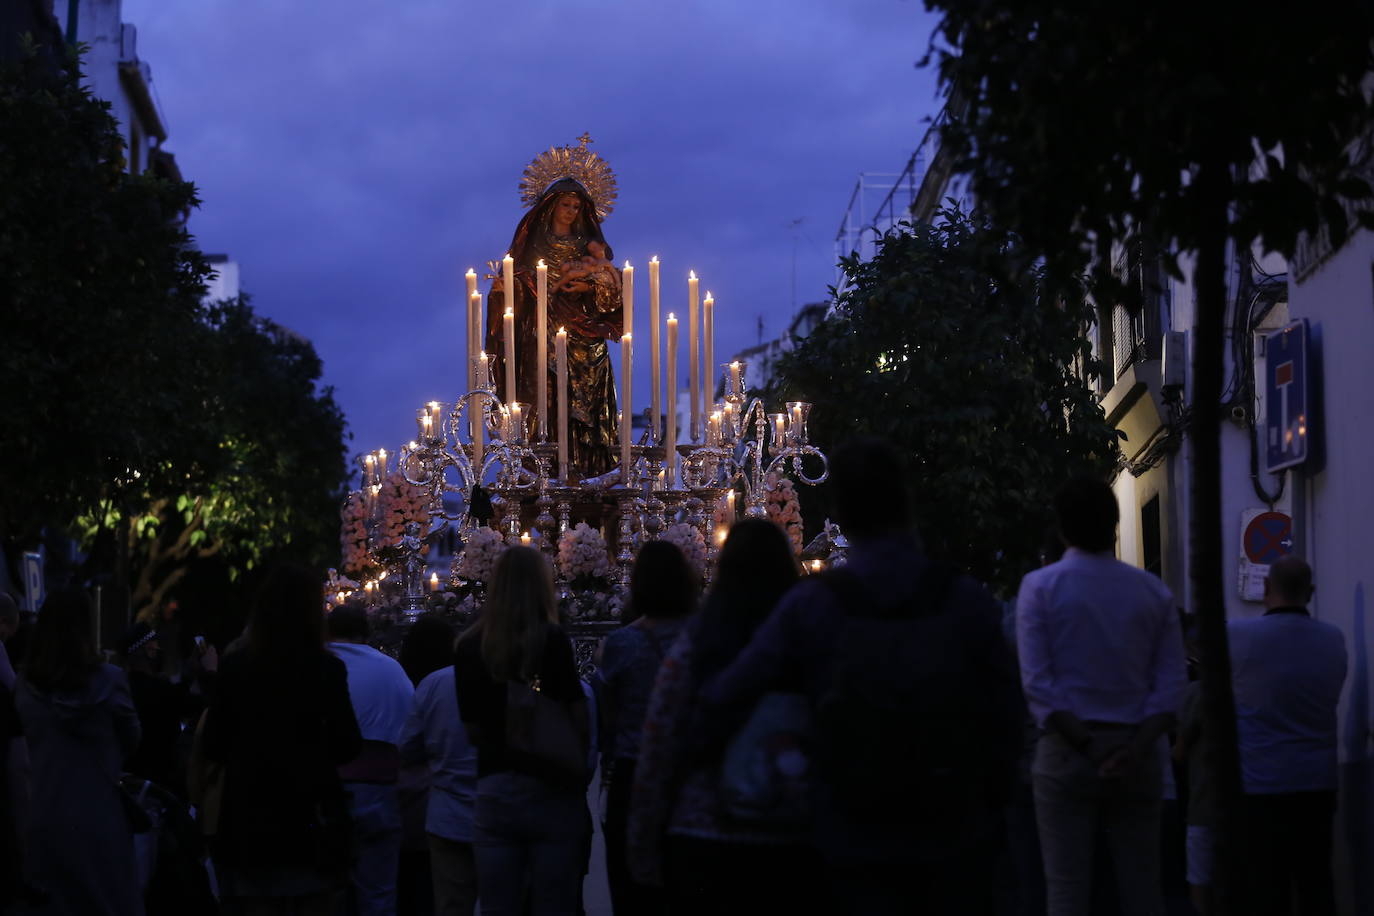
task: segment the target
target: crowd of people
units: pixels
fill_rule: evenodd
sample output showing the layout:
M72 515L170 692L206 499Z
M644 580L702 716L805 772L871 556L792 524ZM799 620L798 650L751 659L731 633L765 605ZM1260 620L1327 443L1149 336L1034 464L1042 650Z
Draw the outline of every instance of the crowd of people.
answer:
M370 645L366 609L347 603L323 615L318 575L288 566L271 573L242 637L220 651L197 642L192 664L169 678L155 624L135 624L125 639L122 668L106 663L93 643L89 600L76 588L52 593L33 622L18 666L0 649L0 912L72 914L208 913L245 914L580 914L597 820L615 916L748 913L1164 915L1163 862L1184 860L1194 909L1207 913L1214 879L1214 799L1204 762L1208 740L1176 602L1159 579L1113 558L1118 507L1108 485L1092 480L1068 481L1055 504L1063 553L1025 577L1015 602L1004 606L981 583L924 553L904 493L877 504L866 493L873 478L901 490L900 456L880 442L858 439L833 455L830 483L836 516L852 546L845 566L802 577L787 537L770 521L749 518L731 526L706 593L680 550L661 540L643 545L631 573L627 624L604 638L587 680L559 616L551 565L537 549L513 546L499 556L480 617L460 634L442 617L423 617L408 630L398 661ZM1230 636L1244 795L1243 820L1256 866L1256 912L1334 914L1330 842L1336 790L1336 709L1347 665L1341 632L1307 613L1314 586L1306 563L1290 557L1271 567L1263 616L1231 623ZM1164 827L1165 797L1186 799L1186 841L1173 843ZM0 634L15 648L15 606L0 595Z

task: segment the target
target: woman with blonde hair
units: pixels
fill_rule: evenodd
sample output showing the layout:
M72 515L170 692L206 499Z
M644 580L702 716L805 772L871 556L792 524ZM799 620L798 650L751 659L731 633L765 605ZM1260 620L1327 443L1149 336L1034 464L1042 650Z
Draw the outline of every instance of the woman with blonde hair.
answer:
M527 893L531 911L539 916L577 913L590 821L585 799L590 722L569 638L558 624L551 564L539 551L526 547L510 547L498 559L481 619L460 638L455 651L455 683L461 717L478 752L478 779L473 832L479 895L484 916L512 916L525 912L522 902Z

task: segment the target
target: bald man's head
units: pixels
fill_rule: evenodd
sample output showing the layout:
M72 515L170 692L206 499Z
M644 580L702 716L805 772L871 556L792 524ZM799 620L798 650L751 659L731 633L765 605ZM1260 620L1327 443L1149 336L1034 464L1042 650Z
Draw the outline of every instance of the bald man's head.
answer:
M1308 562L1291 554L1278 560L1270 566L1265 586L1265 602L1268 607L1296 606L1305 607L1310 600L1314 590L1312 572Z

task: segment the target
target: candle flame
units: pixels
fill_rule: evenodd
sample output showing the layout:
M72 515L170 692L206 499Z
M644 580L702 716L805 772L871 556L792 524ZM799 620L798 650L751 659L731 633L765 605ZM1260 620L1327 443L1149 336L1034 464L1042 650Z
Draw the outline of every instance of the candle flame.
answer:
M471 276L475 276L475 272L473 268L469 268L466 272L466 275Z
M624 263L624 269L628 270L632 270L632 266L628 258Z
M480 351L479 355L479 359L484 359L488 356L487 355L485 351Z
M696 280L697 278L694 271L689 271L689 280Z
M560 327L557 333L560 335L564 335L566 334L566 330L564 327Z
M480 301L481 295L480 291L473 291L470 296L470 299Z
M627 342L631 341L632 337L631 333L627 333L622 335L622 342Z
M546 269L546 264L542 258L538 259L536 267Z
M514 315L513 311L513 307L507 307L504 313L504 317L512 318L513 320Z
M378 450L378 455L384 459L387 454L386 449L382 448Z
M509 252L508 251L503 259L503 261L513 261L513 259Z
M418 446L415 441L409 441L408 448L412 451L416 450Z
M650 263L658 263L659 260L656 254L651 257Z
M709 302L713 302L713 294L709 289L706 293L705 300Z
M670 312L667 320L673 322L677 321L675 314Z

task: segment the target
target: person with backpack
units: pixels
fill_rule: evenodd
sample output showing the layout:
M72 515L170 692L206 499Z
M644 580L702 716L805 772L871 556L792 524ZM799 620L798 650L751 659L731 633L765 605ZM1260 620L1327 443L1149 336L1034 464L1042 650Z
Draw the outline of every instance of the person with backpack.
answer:
M481 618L457 640L454 663L456 696L463 725L477 752L477 781L474 810L473 843L482 916L573 916L578 912L591 822L586 800L591 724L569 637L559 625L551 562L533 547L508 547L497 560Z
M676 545L666 541L650 541L642 546L632 568L630 586L631 623L607 635L602 646L600 663L591 680L600 713L601 763L607 790L603 834L605 840L607 880L615 916L649 916L666 912L662 890L634 881L628 873L625 843L626 826L645 713L660 665L682 630L684 619L696 609L699 590L698 577Z
M789 676L798 677L815 717L814 841L823 858L834 912L874 915L914 912L980 914L992 909L991 863L1001 832L1001 808L1011 792L1021 740L1020 698L1010 651L1000 631L1001 607L980 583L926 557L919 546L900 455L883 441L859 436L837 451L829 463L834 515L852 546L845 568L805 578L785 596L733 663L702 688L696 734L698 743L708 747L730 734L758 699ZM877 481L884 489L884 499L871 498Z
M733 525L720 553L714 581L701 610L672 645L657 673L644 718L626 828L628 863L632 876L644 885L666 885L669 913L753 914L809 912L816 901L803 885L789 880L792 875L816 871L806 824L780 824L733 816L726 803L720 754L692 758L686 748L699 685L729 665L797 579L797 563L782 529L765 519L750 518Z

